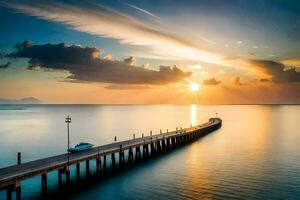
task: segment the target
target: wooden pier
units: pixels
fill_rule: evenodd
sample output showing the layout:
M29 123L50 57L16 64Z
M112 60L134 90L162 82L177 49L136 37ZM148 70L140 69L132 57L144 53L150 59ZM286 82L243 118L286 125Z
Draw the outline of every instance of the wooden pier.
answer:
M219 118L210 118L208 122L200 125L182 129L176 128L176 131L162 133L154 135L150 132L150 136L144 136L137 139L134 134L134 139L113 143L92 148L93 149L77 153L63 154L24 163L21 163L21 155L18 154L18 164L0 169L0 190L6 190L7 194L7 200L12 199L12 194L14 191L17 200L21 199L21 181L31 177L41 175L41 188L44 193L47 189L47 173L57 169L58 173L58 183L62 185L62 176L65 176L66 183L70 182L70 165L76 165L76 176L80 178L80 164L85 161L86 167L86 173L88 177L90 173L90 160L96 160L96 173L105 173L107 169L107 159L111 158L111 163L110 167L114 168L116 164L116 158L115 154L119 154L118 156L119 160L118 164L121 166L127 163L132 163L138 160L144 160L158 155L163 152L170 151L178 146L186 144L195 140L221 127L223 121ZM125 155L125 150L127 154Z

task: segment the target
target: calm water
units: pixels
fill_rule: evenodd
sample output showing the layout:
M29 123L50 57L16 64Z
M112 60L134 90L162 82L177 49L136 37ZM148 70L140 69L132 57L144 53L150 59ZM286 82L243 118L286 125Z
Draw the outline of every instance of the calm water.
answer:
M71 133L71 143L75 144L81 141L88 141L98 145L112 142L115 134L119 140L131 138L133 133L137 135L148 134L152 129L156 134L161 129L174 129L178 126L186 127L192 124L204 123L217 112L223 120L223 128L191 144L131 170L110 178L104 182L94 184L87 189L69 195L69 199L186 199L300 199L300 106L213 106L191 105L123 105L118 106L102 105L89 106L85 105L46 105L36 106L14 105L10 106L0 105L0 167L16 164L16 153L21 150L23 161L28 161L65 152L66 146L66 126L63 118L68 114L72 116ZM31 199L40 196L40 176L22 182L22 195L24 199ZM56 171L49 175L49 188L55 191L57 186ZM5 198L5 193L0 191L0 199Z

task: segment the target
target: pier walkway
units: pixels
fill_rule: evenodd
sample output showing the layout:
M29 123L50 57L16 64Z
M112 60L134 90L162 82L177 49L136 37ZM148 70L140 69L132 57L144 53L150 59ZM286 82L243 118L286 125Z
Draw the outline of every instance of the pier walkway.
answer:
M19 164L3 168L0 169L0 190L7 190L7 198L8 200L12 198L12 192L16 191L16 199L21 199L21 181L34 176L41 175L41 179L42 191L46 190L47 184L47 173L54 170L58 170L58 176L59 184L61 184L63 173L66 177L66 182L70 181L70 165L76 165L77 176L80 176L80 162L86 162L87 175L89 172L89 161L95 159L97 172L105 171L107 167L107 157L109 156L111 160L111 167L114 167L116 161L115 154L118 153L119 165L132 162L136 160L149 158L162 152L171 150L177 146L193 141L221 127L222 121L220 118L210 118L208 122L200 125L182 129L176 129L176 131L169 132L152 135L113 143L95 147L90 150L76 153L67 153ZM126 157L124 152L126 152Z

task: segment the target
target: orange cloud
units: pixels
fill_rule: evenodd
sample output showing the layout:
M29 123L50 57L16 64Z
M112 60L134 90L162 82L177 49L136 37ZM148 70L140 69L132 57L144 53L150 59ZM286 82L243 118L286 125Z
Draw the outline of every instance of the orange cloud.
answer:
M207 79L203 80L203 84L206 85L217 85L221 83L221 81L218 81L214 78L209 78L211 79Z

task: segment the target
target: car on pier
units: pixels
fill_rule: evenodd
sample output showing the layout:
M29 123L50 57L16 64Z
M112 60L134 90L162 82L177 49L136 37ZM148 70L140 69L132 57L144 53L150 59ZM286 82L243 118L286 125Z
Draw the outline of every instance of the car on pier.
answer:
M84 142L82 142L69 149L69 152L73 153L78 152L89 150L94 146L93 144Z

